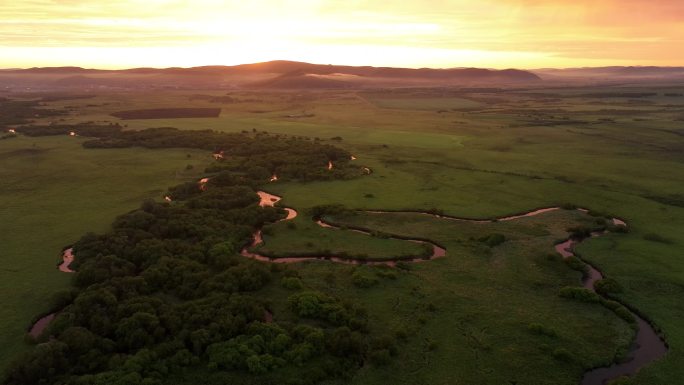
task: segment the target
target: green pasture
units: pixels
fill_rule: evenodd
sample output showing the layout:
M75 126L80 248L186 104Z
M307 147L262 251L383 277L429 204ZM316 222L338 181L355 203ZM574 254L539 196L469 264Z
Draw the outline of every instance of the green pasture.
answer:
M351 91L302 93L235 93L250 102L221 105L223 114L217 119L165 119L120 121L131 129L166 126L232 132L250 130L319 137L346 148L356 156L359 167L371 167L373 174L349 181L268 184L268 191L283 196L282 205L297 209L300 214L292 223L282 222L270 226L263 249L277 254L331 250L374 257L410 252L416 244L318 227L303 213L319 204L342 204L355 209L416 210L436 209L450 215L472 218L490 218L568 203L626 219L631 232L587 240L577 252L625 288L619 296L662 330L671 349L665 358L642 369L628 384L674 384L684 376L684 174L683 98L661 96L670 89L645 87L660 94L630 105L625 98L590 98L577 95L608 91L640 92L641 88L589 88L583 89L541 89L507 93L417 97L415 93L363 96ZM561 211L531 219L483 226L412 215L360 216L346 220L387 233L432 239L447 247L447 257L416 265L409 271L391 270L396 279L388 278L381 268L355 267L319 261L290 266L301 273L305 286L363 300L371 310L372 327L409 331L399 356L386 368L363 367L352 383L465 384L477 377L484 384L576 384L583 370L608 361L631 337L631 332L619 318L599 306L571 302L557 297L559 287L579 284L579 276L558 260L546 257L571 224L588 220L575 212ZM22 347L22 335L31 319L45 309L50 292L66 287L68 279L54 269L59 249L88 230L103 230L115 215L136 207L142 198L158 196L165 187L196 175L181 172L189 162L198 166L207 159L193 151L83 150L73 138L0 140L2 229L0 235L6 260L1 291L7 304L2 317L2 362ZM54 102L77 107L66 121L119 121L108 114L124 109L166 107L218 107L213 103L189 99L190 91L131 94L104 93L92 99ZM509 241L489 250L470 240L494 232L505 233ZM350 283L356 270L378 279L371 288L359 288ZM554 329L556 337L538 336L527 329L532 322ZM272 292L276 317L283 292L275 282ZM314 115L306 118L287 118L303 112ZM435 310L424 310L427 302L434 302Z
M468 99L463 98L445 97L438 98L436 97L414 97L400 98L384 97L370 96L365 98L375 105L381 108L394 109L423 110L437 111L454 110L477 108L482 106L482 103Z
M78 240L85 232L104 232L115 217L139 206L142 200L149 198L159 199L167 187L196 177L210 160L209 154L194 150L161 150L157 151L138 149L86 150L81 147L82 138L61 137L35 138L22 137L0 141L0 238L2 266L0 270L0 293L3 305L0 316L0 365L4 367L11 358L28 347L24 342L24 336L34 319L49 309L49 301L53 293L69 288L70 276L57 270L62 248ZM196 167L189 171L185 170L189 163Z

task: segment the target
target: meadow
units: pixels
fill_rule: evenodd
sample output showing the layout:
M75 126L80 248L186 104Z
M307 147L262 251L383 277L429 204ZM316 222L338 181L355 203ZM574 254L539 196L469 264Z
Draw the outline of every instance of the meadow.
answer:
M50 107L71 111L63 122L119 122L111 113L123 110L186 107L223 109L219 118L125 120L120 123L128 129L171 126L183 129L212 129L226 132L257 131L318 137L354 153L357 164L371 168L373 174L351 180L269 183L266 190L284 197L280 204L303 213L320 204L341 204L353 209L434 210L464 218L492 218L543 207L572 204L626 220L629 234L611 234L581 243L578 253L624 288L617 296L655 324L671 347L667 355L624 383L635 384L672 384L684 376L684 302L684 263L680 258L684 245L684 98L676 96L684 87L639 87L619 86L514 90L402 90L369 95L353 91L281 92L231 92L231 103L215 103L186 91L159 91L133 94L103 92L88 100L62 100L48 103ZM557 297L560 287L579 284L579 274L551 256L554 242L565 238L567 227L589 219L562 211L513 224L490 224L486 228L409 215L389 222L361 215L353 222L381 231L432 239L446 245L447 257L411 266L410 270L344 266L321 261L292 266L307 287L363 302L370 310L371 328L388 330L406 339L388 365L364 367L348 382L370 384L392 380L397 383L467 383L475 377L483 384L520 383L577 384L583 370L609 362L630 343L631 331L621 319L596 304L577 303ZM3 165L3 239L5 266L2 293L6 305L2 319L3 360L23 346L20 333L46 306L49 293L67 287L68 279L53 269L60 249L88 230L103 231L114 216L136 207L144 197L161 197L162 189L180 179L197 177L209 156L189 150L84 150L74 138L18 138L0 142ZM264 246L275 252L330 250L381 257L409 251L401 242L318 228L302 214L291 228L285 221L268 227ZM506 233L509 241L492 249L471 240L493 232ZM285 294L277 284L264 289L272 298L275 320L289 316L278 304ZM370 277L371 287L354 285L354 274ZM191 172L182 171L187 163L197 164ZM42 163L44 179L34 176ZM219 98L226 92L206 92ZM635 93L657 94L638 98Z
M86 151L80 146L84 139L66 136L43 138L20 137L0 142L0 156L2 160L0 192L0 237L2 265L0 289L3 305L0 318L0 364L4 368L12 358L29 347L24 341L24 337L32 322L48 310L54 293L68 288L72 276L57 270L62 248L71 244L87 231L100 232L107 230L115 217L138 207L145 198L158 198L171 185L195 178L211 160L210 154L194 150L145 150L137 149ZM192 170L185 170L188 164L195 166Z

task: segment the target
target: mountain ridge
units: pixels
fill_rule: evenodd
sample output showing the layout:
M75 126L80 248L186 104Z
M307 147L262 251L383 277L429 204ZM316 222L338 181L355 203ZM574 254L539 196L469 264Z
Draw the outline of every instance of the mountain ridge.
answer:
M169 67L163 68L145 67L109 70L71 66L53 67L36 67L21 69L11 69L1 70L5 73L26 74L57 74L61 73L78 74L132 73L139 74L208 74L217 75L255 73L278 73L283 74L296 71L322 75L336 73L346 73L363 76L404 77L412 75L422 77L438 78L459 75L482 77L493 74L503 74L513 77L517 76L526 80L538 80L538 77L529 71L510 68L501 70L493 69L470 67L438 68L419 68L360 66L321 64L293 61L275 60L271 61L234 65L230 66L218 65L187 67Z

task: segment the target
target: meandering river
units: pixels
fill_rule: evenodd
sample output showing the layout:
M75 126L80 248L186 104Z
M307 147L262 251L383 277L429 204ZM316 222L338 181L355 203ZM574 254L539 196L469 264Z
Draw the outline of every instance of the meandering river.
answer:
M607 367L600 367L587 371L582 378L581 385L603 385L610 381L622 376L630 376L635 374L644 366L664 356L668 350L667 344L655 330L651 324L634 312L630 310L637 322L638 330L626 360L620 363L615 363ZM446 249L426 240L409 239L393 237L399 239L431 245L434 253L428 258L398 259L383 261L360 260L351 258L342 258L331 256L313 256L282 258L272 258L248 251L250 248L263 243L261 231L257 230L254 235L253 240L250 245L242 250L242 255L251 258L267 262L278 263L294 263L309 260L329 260L334 262L352 264L387 265L394 266L399 260L407 262L418 262L446 256ZM432 216L443 219L476 223L491 223L499 221L510 221L542 214L561 209L560 207L549 207L537 209L524 213L503 217L483 220L462 218L425 212L413 212L419 214ZM593 266L588 264L588 271L582 282L583 287L595 292L594 284L605 277ZM566 258L574 255L574 247L585 239L577 239L571 238L554 246L556 251ZM262 206L272 206L282 198L262 191L258 191ZM319 218L314 221L320 226L328 228L339 228ZM626 222L622 219L612 218L613 225L626 226ZM288 215L284 220L295 218L296 212L292 209L286 208ZM396 213L401 211L394 211L368 210L372 213ZM603 236L608 231L592 232L591 237ZM350 229L348 230L370 235L370 232L360 229ZM578 211L587 212L587 209L577 208Z
M638 328L637 333L626 360L609 366L592 369L586 372L582 378L581 385L602 385L621 376L634 375L644 366L664 356L668 350L667 344L655 330L652 325L634 311L630 310L637 322ZM432 254L424 258L377 260L358 259L324 255L281 258L271 258L249 250L263 242L262 232L259 228L253 235L252 241L240 251L242 256L262 261L274 263L294 263L309 260L327 260L340 263L351 264L386 265L394 266L398 262L420 262L446 256L446 249L428 240L397 237L389 237L427 245L432 248ZM509 221L541 214L560 209L559 207L549 207L515 215L492 219L469 219L425 212L413 212L419 214L432 216L443 219L479 223L489 223L499 221ZM586 289L596 292L593 284L604 278L599 270L584 261L589 268L583 279L582 284ZM571 238L555 245L555 250L565 258L576 256L573 248L584 239ZM54 318L57 313L51 313L39 319L28 331L31 336L38 337ZM68 248L63 251L62 262L59 266L60 271L68 273L74 272L69 266L74 261L73 248ZM282 197L259 190L260 207L273 206L282 199ZM281 221L292 220L299 214L293 208L283 208L287 214ZM333 224L317 217L316 222L319 226L327 228L339 228ZM203 178L198 182L202 191L206 190L207 178ZM624 220L613 218L613 225L627 226ZM370 235L369 231L358 228L352 228L347 230ZM368 210L372 213L395 213L400 211ZM272 322L272 314L267 311L264 317L266 322ZM603 236L607 231L592 232L591 237ZM329 169L332 169L332 162L329 162ZM586 209L576 209L586 213ZM278 180L275 176L271 180Z
M580 385L602 385L621 376L630 376L635 374L644 366L664 356L668 350L667 344L658 334L650 323L634 312L629 310L637 322L638 330L625 362L615 363L607 367L600 367L586 371ZM594 283L604 278L601 272L593 266L583 261L588 266L588 270L583 279L582 283L585 288L595 292ZM555 245L555 250L565 258L574 256L574 247L584 239L570 239ZM614 218L612 223L624 226L627 224L622 220ZM592 232L591 237L597 237L603 235L606 231Z

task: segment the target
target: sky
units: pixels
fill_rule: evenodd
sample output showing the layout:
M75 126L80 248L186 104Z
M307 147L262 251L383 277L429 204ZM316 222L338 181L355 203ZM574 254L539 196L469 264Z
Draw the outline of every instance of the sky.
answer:
M78 66L94 68L167 67L177 66L228 65L274 60L296 60L316 63L408 67L440 67L532 68L619 65L684 65L684 0L403 0L399 1L349 0L241 0L237 1L201 0L0 0L0 68L55 66Z

